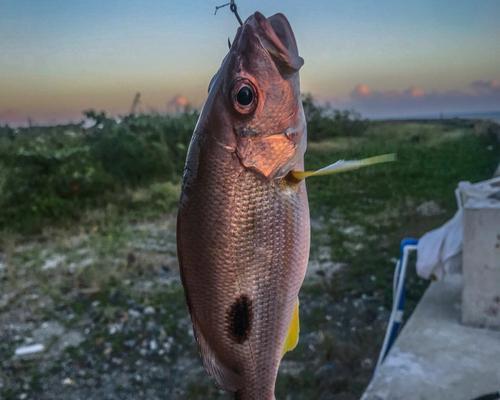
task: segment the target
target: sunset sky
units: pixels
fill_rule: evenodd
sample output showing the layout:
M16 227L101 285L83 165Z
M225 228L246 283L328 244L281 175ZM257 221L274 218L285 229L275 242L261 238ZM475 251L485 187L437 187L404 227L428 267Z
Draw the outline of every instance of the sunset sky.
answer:
M184 95L194 106L200 106L205 98L209 81L227 51L227 38L234 36L238 23L226 7L214 15L214 7L226 0L143 0L98 0L0 0L0 122L22 123L29 117L40 123L79 120L82 110L90 108L103 109L115 114L128 111L135 92L141 92L143 108L164 111L168 102L176 95ZM291 21L305 65L301 73L302 90L342 108L355 108L367 116L390 116L471 111L500 111L500 0L467 1L457 0L382 1L322 0L312 1L238 0L240 14L245 18L257 9L267 15L283 11Z

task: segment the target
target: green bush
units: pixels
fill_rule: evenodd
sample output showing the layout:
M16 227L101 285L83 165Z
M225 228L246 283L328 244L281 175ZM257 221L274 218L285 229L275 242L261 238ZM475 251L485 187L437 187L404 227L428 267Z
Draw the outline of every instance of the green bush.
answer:
M361 118L360 114L352 110L337 110L333 108L328 104L322 105L314 101L311 95L305 94L302 101L308 126L308 139L311 141L317 141L334 137L343 136L360 136L365 132L369 124L367 120Z
M178 202L180 195L180 184L176 184L166 181L168 182L157 182L148 187L137 190L133 192L129 195L129 203L126 205L127 209L136 211L141 215L145 215L152 214L156 215L161 212L167 212L175 208Z
M25 228L29 229L29 225L40 226L46 219L55 220L77 216L80 212L82 206L95 203L95 198L102 193L113 189L113 181L103 170L100 165L95 163L90 153L90 148L83 143L79 138L64 133L54 134L33 137L21 135L12 140L11 146L5 146L1 155L4 178L2 183L0 201L0 224L8 228Z
M176 116L146 115L128 116L119 121L109 118L105 112L85 111L86 118L94 124L89 130L78 125L41 128L41 127L14 129L6 127L0 129L0 229L39 231L44 225L59 221L78 220L86 210L106 205L114 202L122 206L129 203L122 198L134 188L151 188L156 193L150 200L165 210L172 208L179 195L172 188L180 180L189 141L197 118L197 113L188 113ZM163 183L155 185L165 181L173 182L171 187Z

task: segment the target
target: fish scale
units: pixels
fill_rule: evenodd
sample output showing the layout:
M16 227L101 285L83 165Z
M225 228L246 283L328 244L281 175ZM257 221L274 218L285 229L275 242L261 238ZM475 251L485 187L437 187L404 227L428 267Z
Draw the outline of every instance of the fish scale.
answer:
M208 187L203 196L190 195L189 208L186 208L186 227L182 232L186 240L202 235L203 241L197 246L190 245L190 252L197 257L185 257L183 263L199 266L196 276L182 277L190 288L190 300L192 309L203 310L203 316L210 316L206 323L211 335L220 338L213 340L214 348L220 348L231 360L231 368L239 372L259 394L266 385L274 389L274 382L281 356L281 347L305 269L294 267L303 265L308 255L308 223L298 216L307 212L304 183L294 189L283 188L274 182L269 183L240 167L243 172L239 180L232 179L217 168L211 169L211 178L202 179ZM252 333L247 346L235 345L227 334L226 311L235 299L244 294L250 295L254 304ZM208 205L223 205L226 210L234 192L238 203L233 205L229 214ZM213 281L215 275L232 278ZM197 193L197 187L192 186L193 193ZM192 233L187 226L194 226ZM235 175L230 166L230 174ZM212 228L205 231L204 226Z

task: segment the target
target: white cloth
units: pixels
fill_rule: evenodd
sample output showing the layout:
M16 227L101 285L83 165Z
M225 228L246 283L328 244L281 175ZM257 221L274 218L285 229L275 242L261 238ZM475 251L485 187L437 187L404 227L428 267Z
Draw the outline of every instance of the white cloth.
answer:
M461 258L463 234L462 224L463 212L461 208L453 218L440 227L425 234L420 238L417 247L417 274L424 279L430 279L434 277L438 279L442 279L446 273L454 273L459 272L461 264Z

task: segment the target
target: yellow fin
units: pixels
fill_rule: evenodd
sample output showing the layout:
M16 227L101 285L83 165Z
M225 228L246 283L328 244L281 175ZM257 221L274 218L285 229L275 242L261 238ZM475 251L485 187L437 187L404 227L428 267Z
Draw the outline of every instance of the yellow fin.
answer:
M288 330L287 336L283 348L282 353L282 357L288 352L294 350L298 343L299 339L300 324L299 321L299 302L298 298L297 298Z
M396 161L396 153L390 153L367 158L359 160L341 160L315 171L292 171L291 174L293 178L299 181L312 176L320 176L334 174L353 170L372 165L383 163Z

